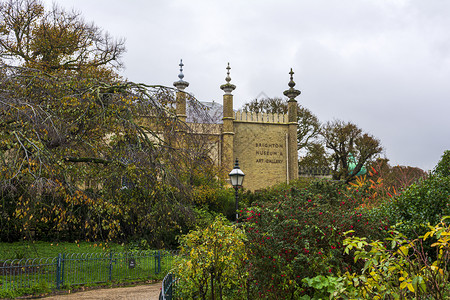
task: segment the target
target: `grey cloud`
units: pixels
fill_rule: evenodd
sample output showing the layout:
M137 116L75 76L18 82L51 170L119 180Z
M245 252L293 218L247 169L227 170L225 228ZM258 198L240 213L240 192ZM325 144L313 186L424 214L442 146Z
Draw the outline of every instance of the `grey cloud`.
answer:
M91 20L115 36L126 37L128 52L124 58L125 68L123 75L133 81L169 85L177 78L179 58L185 62L185 79L191 83L188 90L200 99L221 101L222 92L218 87L224 83L226 63L230 61L232 82L238 87L235 91L235 109L254 98L262 91L271 96L280 96L287 87L289 67L294 67L296 85L303 92L298 101L316 114L323 121L337 118L354 122L381 139L391 163L415 166L431 170L445 149L450 149L450 84L450 34L449 1L399 0L395 1L323 0L306 1L300 0L219 1L183 0L152 1L84 0L58 0L60 6L79 9L87 20Z

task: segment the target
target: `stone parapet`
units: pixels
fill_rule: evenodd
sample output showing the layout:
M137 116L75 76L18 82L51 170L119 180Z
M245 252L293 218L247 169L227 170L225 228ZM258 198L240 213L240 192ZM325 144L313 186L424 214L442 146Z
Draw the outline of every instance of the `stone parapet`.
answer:
M245 122L266 123L270 123L287 124L288 122L288 116L285 114L257 113L241 111L237 111L234 115L235 115L235 122Z

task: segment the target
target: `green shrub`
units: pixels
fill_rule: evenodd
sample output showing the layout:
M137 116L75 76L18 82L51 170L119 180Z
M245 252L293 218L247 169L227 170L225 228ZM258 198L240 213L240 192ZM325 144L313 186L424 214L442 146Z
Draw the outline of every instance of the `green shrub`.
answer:
M445 215L450 214L450 177L432 176L417 184L413 184L400 195L396 197L384 207L379 208L384 211L393 224L398 224L396 228L410 238L424 234L427 229L426 224L436 224Z
M198 296L203 299L208 296L208 299L221 299L225 296L228 299L242 299L245 292L247 274L244 267L244 263L246 259L245 244L244 246L245 236L244 231L234 225L229 225L227 220L223 217L218 216L213 223L203 229L192 231L180 238L181 249L180 254L181 259L176 263L175 270L175 274L180 280L179 286L182 294L185 299L192 299Z
M313 292L311 297L306 295L301 298L303 300L312 300L327 299L336 292L340 292L344 287L345 280L343 278L332 276L327 276L319 275L312 278L307 277L302 279L302 282L308 287L312 288Z
M448 299L450 290L449 280L450 276L448 263L450 258L450 225L445 223L446 216L442 222L435 226L428 226L428 232L422 237L411 239L406 238L403 234L396 232L384 242L377 241L368 242L366 238L353 237L347 238L344 242L346 246L345 253L349 254L353 252L355 261L360 259L365 263L363 269L359 272L354 273L348 272L340 278L347 284L341 289L335 291L333 297L337 296L352 299ZM431 261L422 245L428 239L434 239L432 246L437 253L435 261Z
M396 229L403 233L409 238L413 238L424 234L427 230L427 224L437 224L443 216L450 214L450 176L446 176L448 168L450 165L450 151L446 151L437 165L434 172L427 178L421 180L405 189L401 194L397 195L379 207L373 210L372 214L380 217L389 219L392 224L397 224Z
M438 175L436 176L446 177L450 176L450 150L446 150L438 163L433 171L433 174Z
M300 177L299 179L293 180L288 183L284 182L279 183L267 188L260 190L254 192L246 191L241 195L242 202L248 206L250 206L254 203L260 203L263 201L268 201L272 200L276 201L279 195L285 191L291 188L299 189L303 189L307 187L313 180L312 178Z
M360 208L363 201L362 196L354 197L353 193L359 193L359 190L351 189L337 182L324 180L320 182L314 182L304 189L290 188L277 195L271 194L269 200L256 203L244 211L244 219L248 242L249 270L253 296L271 299L279 295L283 295L287 298L293 297L298 298L309 292L308 286L301 280L306 277L312 278L318 275L328 276L355 267L350 257L343 257L343 231L354 230L362 236L381 237L389 228L387 223L372 223Z

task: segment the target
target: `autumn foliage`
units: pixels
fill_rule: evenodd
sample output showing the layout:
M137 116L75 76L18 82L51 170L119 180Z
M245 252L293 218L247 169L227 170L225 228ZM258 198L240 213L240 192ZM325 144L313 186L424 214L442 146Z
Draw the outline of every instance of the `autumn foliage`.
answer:
M247 273L245 267L247 256L245 249L245 232L240 228L229 224L225 218L221 217L217 217L212 223L205 228L201 228L194 230L180 238L180 256L175 268L175 272L180 281L180 285L181 289L180 293L184 299L244 299L247 291Z
M94 239L126 239L147 234L148 239L162 247L169 240L173 242L176 234L195 223L195 216L192 210L195 182L217 186L214 170L207 161L200 158L208 156L207 140L189 138L189 130L173 115L174 92L168 88L137 85L129 82L100 78L86 78L76 72L48 73L38 70L3 65L1 69L0 116L0 186L2 215L0 219L2 226L2 239L10 241L23 238ZM162 224L174 231L168 238L162 238ZM186 150L174 147L170 140L176 140L186 146ZM182 127L186 134L180 135Z
M47 11L39 0L11 0L0 4L1 29L0 34L0 207L1 241L13 241L22 239L107 240L128 241L132 239L147 239L151 245L159 247L174 247L175 236L192 228L196 222L196 197L199 185L216 189L222 186L216 178L216 170L209 159L208 138L192 137L193 131L175 116L175 90L161 86L137 84L123 80L115 72L121 64L120 59L124 51L123 41L113 39L94 25L84 22L79 13L65 11L57 7ZM191 108L198 118L208 118L194 97L185 94ZM209 206L209 199L201 205ZM224 206L216 205L219 211Z
M354 230L356 234L374 237L382 237L388 230L390 224L385 220L373 221L360 207L366 195L356 189L348 189L344 184L327 181L316 181L304 189L291 188L284 190L280 190L277 198L255 204L243 212L248 241L249 271L253 292L261 298L273 299L276 295L285 295L287 299L295 299L308 292L301 280L306 277L313 277L320 274L325 275L333 274L356 267L351 258L342 255L343 248L344 232Z

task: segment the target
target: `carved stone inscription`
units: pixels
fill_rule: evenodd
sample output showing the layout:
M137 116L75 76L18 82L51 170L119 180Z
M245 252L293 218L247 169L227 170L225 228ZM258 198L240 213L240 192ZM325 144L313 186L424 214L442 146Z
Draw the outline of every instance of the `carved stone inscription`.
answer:
M259 142L255 143L256 159L256 163L273 164L280 164L283 162L284 158L283 153L284 153L284 149L283 144L275 143L257 143Z

